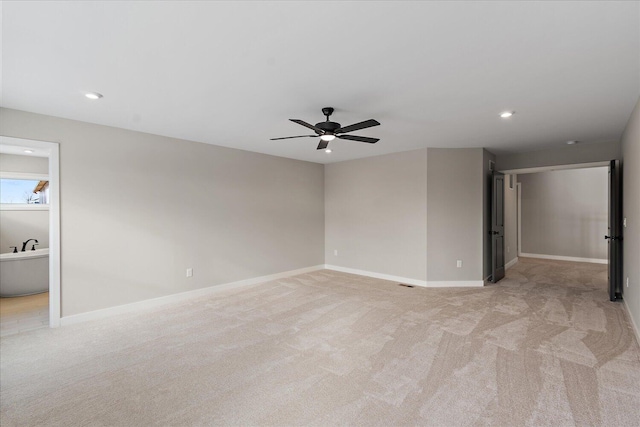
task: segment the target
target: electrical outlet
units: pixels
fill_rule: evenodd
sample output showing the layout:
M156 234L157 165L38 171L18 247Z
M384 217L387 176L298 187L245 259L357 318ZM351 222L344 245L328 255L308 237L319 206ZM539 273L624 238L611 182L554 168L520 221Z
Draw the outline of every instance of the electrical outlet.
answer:
M457 260L457 268L461 268L462 266L462 260Z
M334 256L338 256L338 250L336 249L334 249Z
M629 277L627 277L626 280L626 286L628 289L629 285Z
M186 271L186 277L188 278L193 276L193 268L187 268Z

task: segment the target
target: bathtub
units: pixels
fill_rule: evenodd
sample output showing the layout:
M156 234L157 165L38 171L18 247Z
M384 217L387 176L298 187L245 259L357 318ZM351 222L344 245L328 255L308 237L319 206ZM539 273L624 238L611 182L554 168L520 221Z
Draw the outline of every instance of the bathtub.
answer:
M0 297L8 297L21 296L47 292L49 288L49 248L33 250L29 250L24 252L0 254Z

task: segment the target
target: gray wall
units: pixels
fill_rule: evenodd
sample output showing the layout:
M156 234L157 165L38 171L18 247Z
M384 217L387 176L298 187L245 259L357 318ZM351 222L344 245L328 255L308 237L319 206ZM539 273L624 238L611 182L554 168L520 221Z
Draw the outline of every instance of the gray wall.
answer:
M5 172L13 172L28 173L48 175L48 158L23 155L5 154L0 152L0 171Z
M506 170L550 166L563 165L607 161L621 158L620 142L602 142L600 143L590 143L578 144L570 146L566 145L561 148L522 153L500 155L496 157L497 169L501 171Z
M4 253L11 252L10 246L17 246L19 251L22 242L30 238L34 238L38 240L39 244L38 248L49 248L49 214L48 210L40 210L26 209L24 210L0 210L0 253ZM16 172L21 173L48 174L48 159L39 157L4 154L0 154L0 172Z
M426 262L427 149L417 150L331 164L325 166L325 258L327 264L426 281L427 275ZM334 256L334 250L338 250L338 255Z
M483 163L485 154L483 149L447 149L429 148L428 151L427 182L427 268L429 281L456 281L483 280L484 213L484 201L485 173ZM456 260L463 260L463 268L456 268Z
M629 277L629 286L623 285L623 297L635 322L636 327L640 327L640 99L632 113L622 137L623 171L623 215L627 220L627 226L623 231L624 238L623 243L623 282Z
M39 244L36 248L49 248L49 210L0 210L0 253L8 253L14 251L10 247L15 245L19 251L23 242L29 239L33 238L37 239ZM30 249L33 242L30 243L27 249Z
M0 116L3 136L60 142L61 211L62 315L67 316L219 284L317 265L324 263L324 173L322 165L293 160L7 109L1 109ZM193 278L185 278L185 268L194 268Z
M505 175L504 190L504 219L505 223L504 234L505 246L504 251L506 264L513 260L518 256L517 245L518 242L517 237L517 187L516 183L517 176L513 175ZM510 177L513 176L513 188L510 187Z
M521 186L522 252L527 253L597 259L607 259L607 244L603 237L607 234L608 208L608 167L598 167L596 168L562 170L518 175Z
M481 149L445 149L430 148L325 165L325 192L326 222L325 259L327 264L430 282L481 281L483 277L484 215L488 195L486 191L489 153ZM464 266L458 269L455 262L460 259ZM334 250L338 250L338 256L334 256Z

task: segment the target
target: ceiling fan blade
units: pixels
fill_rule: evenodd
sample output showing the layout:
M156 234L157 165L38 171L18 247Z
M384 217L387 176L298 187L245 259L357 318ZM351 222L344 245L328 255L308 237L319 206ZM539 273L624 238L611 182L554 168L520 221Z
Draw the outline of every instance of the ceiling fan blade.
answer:
M319 135L302 135L300 136L292 136L288 137L272 138L269 140L276 140L289 139L293 138L310 137L316 137Z
M324 132L322 129L318 128L315 126L298 119L288 119L293 122L301 125L313 130L319 134L323 134Z
M339 135L341 136L337 136L337 138L342 139L356 141L370 143L375 143L379 141L379 139L377 138L373 138L360 136L348 135Z
M336 130L335 133L345 133L354 131L366 128L376 126L381 124L378 121L371 119L365 121L351 125L347 126L341 128Z
M329 143L328 141L320 140L319 145L318 143L317 150L319 150L326 149Z

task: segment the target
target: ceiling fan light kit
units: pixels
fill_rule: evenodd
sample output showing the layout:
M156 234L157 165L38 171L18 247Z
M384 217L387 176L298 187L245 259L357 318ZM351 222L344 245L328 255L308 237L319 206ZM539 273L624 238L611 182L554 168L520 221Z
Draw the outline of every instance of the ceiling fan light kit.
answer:
M270 140L276 140L307 137L320 137L320 141L316 150L325 150L330 142L336 138L341 139L369 143L374 144L380 139L367 137L351 135L345 135L346 133L371 127L381 125L378 121L371 119L351 125L343 127L338 123L330 121L329 118L335 110L331 107L326 107L321 110L326 119L326 121L312 125L299 119L289 119L293 122L313 130L317 134L313 135L305 135L276 138ZM328 149L326 152L330 152Z

